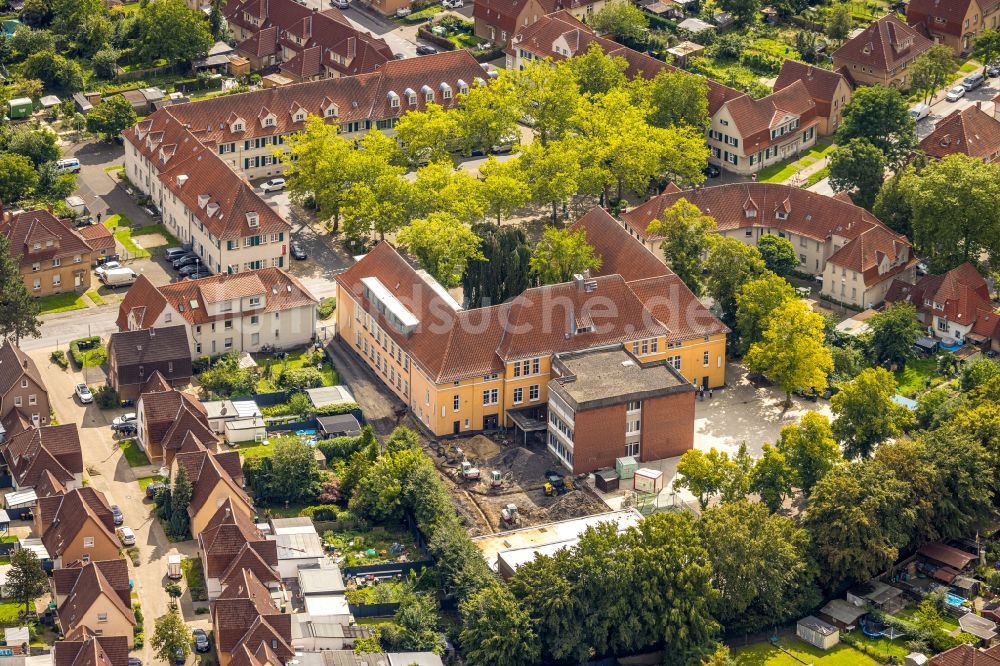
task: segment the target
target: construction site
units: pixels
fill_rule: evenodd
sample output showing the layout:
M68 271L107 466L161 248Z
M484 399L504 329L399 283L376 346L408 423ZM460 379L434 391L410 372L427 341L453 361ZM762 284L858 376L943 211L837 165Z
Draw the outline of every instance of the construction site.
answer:
M584 480L569 476L554 456L541 446L526 447L503 439L499 442L483 435L465 438L427 442L426 450L434 461L468 526L472 536L486 535L530 526L579 518L606 512L609 508Z

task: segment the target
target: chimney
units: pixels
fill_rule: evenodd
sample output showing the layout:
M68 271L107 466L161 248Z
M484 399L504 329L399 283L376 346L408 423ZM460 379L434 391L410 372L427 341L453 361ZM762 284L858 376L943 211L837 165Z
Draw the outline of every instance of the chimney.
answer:
M149 331L149 336L150 338L155 337L155 328L150 328Z
M353 36L348 38L347 43L347 59L352 60L356 55L356 37Z
M982 108L982 102L977 100L975 105L977 109L981 110Z
M23 362L23 367L26 371L28 368L28 361L26 358Z

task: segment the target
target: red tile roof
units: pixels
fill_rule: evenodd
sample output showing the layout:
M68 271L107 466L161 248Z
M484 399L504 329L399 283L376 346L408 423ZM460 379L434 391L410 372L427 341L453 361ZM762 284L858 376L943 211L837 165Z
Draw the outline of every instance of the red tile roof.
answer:
M275 641L272 646L276 654L286 660L295 654L291 646L291 616L282 612L273 601L269 591L253 573L245 569L234 581L225 587L212 606L212 615L217 647L220 653L231 653L241 644L255 651L261 642L269 643Z
M174 459L177 464L183 467L192 485L192 498L188 507L188 512L191 517L196 516L211 498L215 489L221 484L225 486L228 497L233 501L239 501L252 510L252 501L242 487L232 475L232 465L223 466L218 457L223 456L231 460L230 454L215 454L203 449L199 451L177 453ZM235 454L238 463L239 452L229 452ZM239 477L242 478L242 470Z
M60 483L71 483L76 476L83 473L83 459L79 436L75 423L37 428L32 428L7 438L0 446L11 472L19 487L34 487L44 472L49 471Z
M226 499L198 536L199 550L205 560L205 575L210 578L221 577L240 559L246 549L252 549L268 570L277 566L277 557L276 542L267 540L265 536L245 514L235 508L231 499ZM264 571L253 567L250 567L261 580L267 575Z
M58 641L52 647L53 666L127 666L129 653L128 640L126 636L97 636L90 628L80 626L67 634L64 640Z
M965 263L943 275L929 275L922 277L914 286L896 279L886 294L886 301L892 303L903 301L913 304L919 312L932 317L942 317L961 325L973 325L973 332L992 338L996 335L999 316L994 312L987 283L972 264Z
M963 32L963 21L973 0L910 0L906 12L906 20L909 25L933 32L961 36Z
M64 631L69 632L79 625L88 621L88 615L97 600L103 598L109 600L134 626L135 620L131 607L128 572L124 560L116 560L122 564L115 566L98 566L98 563L91 563L80 569L79 576L69 589L68 595L59 607L57 612L60 624Z
M45 384L34 361L10 340L4 340L0 345L0 395L5 395L11 390L19 385L22 379L28 379L44 391Z
M983 160L988 163L1000 160L1000 121L981 110L980 106L973 105L960 110L955 110L936 124L932 133L921 141L919 146L929 157L940 158L959 153Z
M783 90L797 81L802 81L816 105L816 114L826 117L830 116L838 87L842 81L851 87L842 74L789 59L785 59L773 87L774 91Z
M192 396L180 391L171 390L140 394L137 410L142 413L147 439L146 444L159 447L166 451L176 451L180 449L189 433L193 433L202 442L215 442L216 438L208 424L207 413L202 403Z
M1000 666L1000 650L993 648L984 651L967 644L962 644L932 657L929 663L933 666Z
M584 229L587 242L603 260L598 271L592 271L592 275L603 275L618 274L627 281L670 275L670 269L643 244L631 236L620 223L601 207L593 207L570 228L574 231Z
M93 250L102 254L114 254L116 246L114 237L109 229L102 224L94 224L78 229L79 233Z
M75 256L82 256L81 260L87 267L92 249L78 232L65 221L57 218L45 210L32 210L18 214L0 224L0 233L7 237L10 242L12 256L20 259L21 271L30 270L33 263L66 257L68 263L72 263Z
M951 567L959 571L963 570L972 562L978 558L974 555L967 552L947 545L941 542L931 542L923 545L918 549L917 554L945 566Z
M38 498L38 510L42 525L47 526L41 537L43 543L54 559L60 557L66 546L76 538L85 525L92 523L113 543L118 543L118 539L114 532L113 516L104 494L88 486L69 491L62 495Z
M924 35L903 23L891 13L874 22L858 35L844 43L833 55L834 61L842 61L867 67L881 73L891 72L903 64L915 58L932 46L933 42Z
M786 136L782 135L772 138L770 130L786 123L789 117L797 117L799 121L799 130L817 122L816 105L803 81L798 80L761 99L754 99L746 94L727 101L724 105L729 112L742 139L744 150L749 153L761 150L775 143L787 140Z

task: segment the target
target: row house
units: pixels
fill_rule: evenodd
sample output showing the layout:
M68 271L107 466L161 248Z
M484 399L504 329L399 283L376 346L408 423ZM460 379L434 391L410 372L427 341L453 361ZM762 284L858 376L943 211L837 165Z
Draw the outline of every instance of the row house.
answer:
M10 475L12 488L19 489L36 488L46 477L52 477L62 486L69 488L78 488L82 486L84 469L81 443L76 424L53 425L37 427L23 418L17 419L9 418L4 420L5 437L0 447L6 472ZM15 409L11 416L20 415Z
M473 15L475 35L490 42L504 44L522 30L529 27L546 16L558 12L581 22L600 10L607 4L607 0L478 0L474 6Z
M933 131L920 142L919 149L929 157L939 159L955 154L961 154L981 160L985 163L994 163L1000 161L1000 120L982 111L980 101L963 109L956 109L936 123Z
M28 293L37 298L62 293L82 293L91 287L90 266L96 255L90 245L70 223L56 217L48 210L33 210L18 213L4 212L0 231L9 241L11 255L17 263Z
M34 360L22 351L18 346L8 339L0 343L0 414L5 418L13 412L17 412L22 417L36 427L48 425L50 421L50 405L48 393L43 379Z
M357 75L375 71L380 66L395 57L385 41L353 26L338 9L331 8L320 11L291 0L228 0L223 10L235 40L237 53L250 61L252 71L259 71L278 66L281 73L295 81Z
M652 253L631 237L605 211L597 209L579 223L603 259L602 273L578 277L570 282L529 289L505 305L463 310L431 276L414 270L388 243L382 242L355 265L337 276L337 333L412 412L425 428L438 437L514 426L526 434L546 429L553 359L556 355L618 347L644 363L662 361L671 368L667 373L685 385L721 386L725 380L725 328ZM575 461L572 449L552 447L556 454L574 472L592 471L601 457L594 454ZM626 455L626 449L609 440L607 447L612 456ZM651 445L650 452L663 449Z
M280 268L262 268L256 271L231 275L223 274L156 287L142 275L132 286L120 305L117 322L120 331L144 330L180 324L186 327L191 358L214 356L233 351L259 352L263 347L292 348L308 344L315 337L317 300L299 280Z
M468 51L462 50L405 60L392 60L380 66L376 72L349 77L325 79L168 107L159 111L126 132L126 172L134 184L157 200L163 198L162 189L174 194L190 188L188 181L201 184L197 177L181 166L172 169L173 177L165 176L161 187L154 176L177 158L173 155L181 148L184 155L196 153L215 170L224 164L235 177L227 173L216 174L208 183L226 182L225 191L241 195L254 206L245 205L238 211L224 211L232 222L238 213L258 212L257 231L274 215L239 176L252 180L284 174L284 167L276 153L285 152L285 138L304 130L308 116L317 116L338 127L342 137L360 140L368 131L379 130L391 136L397 120L409 111L424 111L430 102L447 109L456 108L459 96L467 93L473 85L485 85L490 76ZM183 215L174 216L164 208L164 223L186 243L189 237ZM255 231L240 239L227 237L225 245L216 251L229 253L229 239L241 247L250 247L249 255L261 254L261 247L247 244L246 237L261 235ZM227 201L200 186L195 194L210 194L207 204ZM269 236L259 241L267 249L272 242ZM282 248L283 238L269 247ZM268 259L284 255L267 252ZM214 159L199 151L214 152Z
M1000 0L911 0L907 6L906 19L909 25L922 31L936 43L942 43L952 48L956 56L968 53L974 45L976 37L986 30L997 29L1000 24Z
M845 194L830 197L789 185L758 183L738 183L683 191L673 187L642 205L622 214L622 221L628 231L651 248L657 247L662 239L648 234L648 227L653 220L662 219L664 211L681 199L685 199L716 220L717 233L756 246L763 235L772 234L789 240L799 255L799 271L823 278L822 294L830 299L858 307L870 307L882 302L892 281L897 278L911 283L915 280L916 258L908 239L893 232L867 211L854 205Z
M192 486L192 497L187 509L192 535L199 535L215 516L218 509L225 503L246 515L254 515L252 500L243 488L243 475L239 451L215 452L215 439L209 440L210 449L197 437L189 433L174 456L170 477L175 481L179 469L183 468Z
M840 46L833 54L833 69L843 72L855 84L890 86L906 90L911 86L909 70L916 59L933 45L932 41L919 31L907 25L890 13L876 21Z
M829 136L835 134L841 123L844 108L850 102L852 95L852 86L842 73L824 69L789 59L785 59L772 89L778 91L786 88L801 80L815 104L815 115L819 122L817 129L819 136Z
M39 498L35 518L35 528L52 559L57 570L75 563L87 564L91 562L113 560L117 559L122 546L115 532L113 515L107 499L103 493L89 486L69 490L57 488L53 494Z
M81 625L65 635L64 639L56 642L52 647L52 666L93 666L97 664L104 666L128 666L129 656L129 643L126 635L109 636L102 631L100 634Z
M118 637L126 643L126 651L133 646L133 630L137 623L131 604L131 584L128 567L124 559L117 558L86 563L78 562L53 572L52 585L58 621L64 634L72 634L82 630L90 632L97 637Z

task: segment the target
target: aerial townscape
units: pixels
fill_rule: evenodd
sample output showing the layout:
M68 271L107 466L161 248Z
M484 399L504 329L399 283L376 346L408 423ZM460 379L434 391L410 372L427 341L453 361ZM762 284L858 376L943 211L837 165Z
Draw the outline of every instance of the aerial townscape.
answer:
M1000 666L1000 0L0 0L0 666Z

